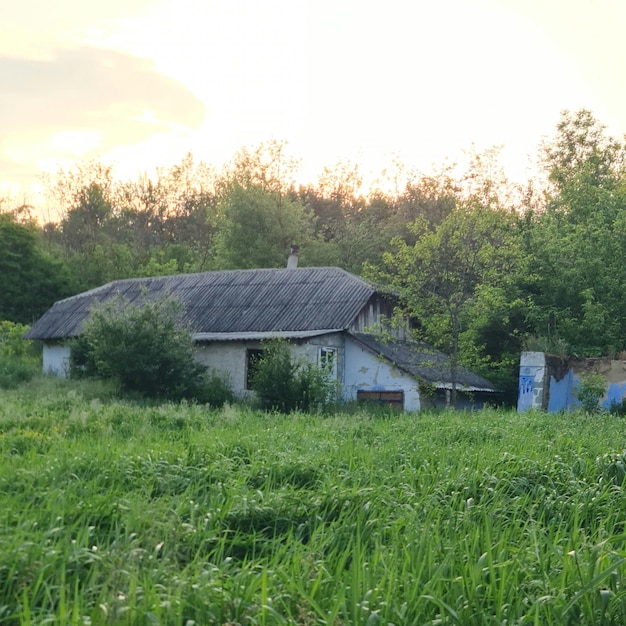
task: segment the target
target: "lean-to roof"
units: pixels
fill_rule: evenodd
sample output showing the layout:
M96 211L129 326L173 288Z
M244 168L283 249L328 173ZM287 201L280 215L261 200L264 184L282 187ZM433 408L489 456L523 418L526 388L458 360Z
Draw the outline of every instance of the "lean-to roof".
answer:
M83 325L93 307L119 295L133 303L139 303L144 298L152 299L168 294L180 300L184 308L183 322L187 323L194 334L211 333L268 333L274 331L307 331L347 329L376 291L375 286L337 267L232 270L158 277L119 280L55 303L32 327L24 337L30 339L55 340L79 335Z
M391 362L400 369L440 389L452 389L449 357L426 344L408 340L384 339L374 335L358 333L350 333L353 337L371 351ZM463 367L458 365L456 377L457 389L461 391L474 392L498 392L491 382Z

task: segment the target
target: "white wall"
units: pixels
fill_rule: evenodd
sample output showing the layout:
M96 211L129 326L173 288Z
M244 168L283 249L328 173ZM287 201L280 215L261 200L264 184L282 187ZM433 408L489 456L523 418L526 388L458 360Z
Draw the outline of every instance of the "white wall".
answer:
M263 343L258 341L223 341L221 342L197 343L196 354L198 361L208 368L227 373L234 393L240 397L247 397L251 392L246 387L246 373L247 349L263 349ZM311 338L301 343L291 343L290 347L294 356L317 363L320 346L337 348L337 356L338 360L337 375L339 381L342 382L344 363L343 335L336 333Z
M522 352L520 359L520 369L518 393L518 411L522 412L536 408L542 408L544 395L544 384L546 364L545 356L543 352Z
M353 339L346 337L345 344L344 396L345 400L356 400L358 390L375 391L404 391L404 410L409 411L420 411L419 391L417 381L397 368L387 361L379 358Z
M68 377L69 372L70 347L59 344L44 344L43 349L43 373L55 375L62 377Z
M337 348L337 380L343 387L343 395L346 400L356 400L357 390L376 391L404 391L404 409L408 411L419 411L420 407L418 384L416 380L396 368L388 362L378 358L354 340L339 333L335 333L311 338L301 343L291 343L291 349L295 356L317 363L320 347ZM246 349L251 348L263 348L263 342L224 341L198 344L196 354L198 361L208 368L227 373L234 393L242 398L252 393L246 388ZM68 347L57 344L44 345L43 358L43 371L61 376L68 376L70 351Z
M246 348L251 347L259 347L259 344L254 344L235 341L222 342L198 343L196 349L196 356L197 360L209 369L213 369L223 373L228 374L232 388L235 394L239 396L243 396L247 393L245 389L246 363Z

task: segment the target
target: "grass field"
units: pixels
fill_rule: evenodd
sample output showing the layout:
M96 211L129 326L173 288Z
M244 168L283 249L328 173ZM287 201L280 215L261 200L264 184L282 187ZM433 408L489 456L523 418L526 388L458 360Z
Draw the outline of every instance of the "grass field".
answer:
M141 406L109 398L98 399L98 389L46 382L32 388L0 393L0 624L112 624L201 626L207 624L395 625L442 624L626 624L626 422L610 416L524 414L492 411L371 417L366 414L286 417L230 407L217 411L186 405Z

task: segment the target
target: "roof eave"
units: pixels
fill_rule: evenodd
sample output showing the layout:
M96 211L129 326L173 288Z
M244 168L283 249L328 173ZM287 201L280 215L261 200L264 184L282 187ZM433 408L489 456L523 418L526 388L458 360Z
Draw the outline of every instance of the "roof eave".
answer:
M255 340L259 341L275 339L301 339L334 333L341 332L345 329L339 328L326 329L293 331L235 332L206 332L192 333L192 341L199 342L230 341L238 341Z

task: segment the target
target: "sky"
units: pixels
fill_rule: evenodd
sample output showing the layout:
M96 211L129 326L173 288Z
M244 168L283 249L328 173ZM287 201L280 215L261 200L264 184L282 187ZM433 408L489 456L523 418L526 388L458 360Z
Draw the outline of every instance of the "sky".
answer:
M396 160L426 173L446 161L459 161L469 152L502 146L501 161L511 179L521 180L532 174L531 163L543 138L553 136L561 110L587 108L618 138L626 133L626 89L622 87L626 56L622 33L626 18L626 2L620 0L215 0L0 0L0 196L31 198L42 187L44 176L93 158L112 165L119 177L128 179L179 163L187 153L219 168L240 149L272 140L286 141L289 153L301 160L301 179L313 181L324 167L346 162L359 163L363 171L379 172Z

